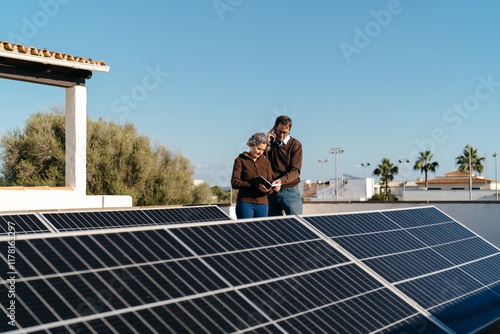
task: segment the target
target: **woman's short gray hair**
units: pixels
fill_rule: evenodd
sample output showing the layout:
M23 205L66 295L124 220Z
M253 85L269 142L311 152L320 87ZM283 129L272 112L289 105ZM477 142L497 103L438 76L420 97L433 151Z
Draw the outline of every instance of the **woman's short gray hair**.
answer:
M247 143L247 145L251 147L260 145L261 144L266 144L266 150L267 152L270 148L268 140L267 135L261 132L260 133L256 133L250 137Z

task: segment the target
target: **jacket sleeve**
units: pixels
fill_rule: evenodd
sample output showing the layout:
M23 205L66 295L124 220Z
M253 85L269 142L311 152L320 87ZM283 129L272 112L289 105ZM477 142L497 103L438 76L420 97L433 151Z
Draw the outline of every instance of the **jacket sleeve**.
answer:
M285 173L279 177L279 178L284 185L292 182L298 179L300 174L302 162L302 146L299 142L291 149L290 156L290 162Z
M273 181L273 173L270 161L266 158L267 170L267 172L266 179L272 183ZM274 192L274 188L272 186L271 189L267 194L270 194Z
M238 189L251 187L250 183L246 181L241 180L241 176L243 167L243 165L240 159L236 158L234 162L232 175L231 180L231 185L233 189Z

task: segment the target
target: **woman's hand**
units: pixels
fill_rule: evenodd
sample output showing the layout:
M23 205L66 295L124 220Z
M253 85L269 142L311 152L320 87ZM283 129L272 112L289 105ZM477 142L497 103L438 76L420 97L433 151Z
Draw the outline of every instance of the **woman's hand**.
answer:
M266 193L268 193L272 190L267 188L262 184L259 184L258 187L261 192Z

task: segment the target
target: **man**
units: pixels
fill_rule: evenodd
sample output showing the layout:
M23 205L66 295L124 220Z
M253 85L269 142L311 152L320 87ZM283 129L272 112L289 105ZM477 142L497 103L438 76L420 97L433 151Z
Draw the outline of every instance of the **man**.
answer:
M300 182L300 173L302 162L302 144L296 139L291 137L290 133L292 126L292 120L287 116L283 115L276 118L274 127L268 134L268 139L270 143L270 150L267 155L273 171L273 183L281 183L281 188L275 188L274 192L268 196L269 208L269 216L276 216L283 215L283 211L288 215L293 215L302 214L303 210L302 205L302 200L300 195L298 186Z

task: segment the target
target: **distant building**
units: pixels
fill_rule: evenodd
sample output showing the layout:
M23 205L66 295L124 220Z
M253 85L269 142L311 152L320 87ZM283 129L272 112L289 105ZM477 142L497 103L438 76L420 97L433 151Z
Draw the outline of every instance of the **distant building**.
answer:
M193 186L198 186L205 183L205 181L203 180L198 180L194 179L193 182Z
M336 179L331 179L325 182L324 184L320 182L314 183L309 180L307 180L301 183L303 190L302 194L305 201L367 201L374 195L374 178L358 178L351 175L344 175L344 177L338 179L338 187L335 186ZM335 195L337 188L338 189L338 200Z
M463 172L457 170L452 172L446 173L442 176L432 179L428 180L428 190L469 190L469 173ZM487 179L476 174L472 172L472 190L492 190L496 189L496 181ZM425 189L425 180L417 182L418 190Z
M496 195L496 190L497 184L495 180L490 180L472 173L472 190L469 194L469 173L462 172L457 170L428 180L428 190L425 186L425 180L420 177L415 181L406 181L404 189L402 181L392 181L388 183L392 193L400 201L468 201L472 196L472 200L491 201L497 200ZM375 193L380 193L382 186L378 182L375 186Z
M390 193L395 195L399 201L406 200L406 195L408 191L417 190L417 183L423 179L420 177L418 177L417 180L405 180L405 183L403 187L403 181L399 180L395 181L390 181L389 183ZM374 187L375 189L374 194L380 194L381 192L385 192L385 187L378 182Z

